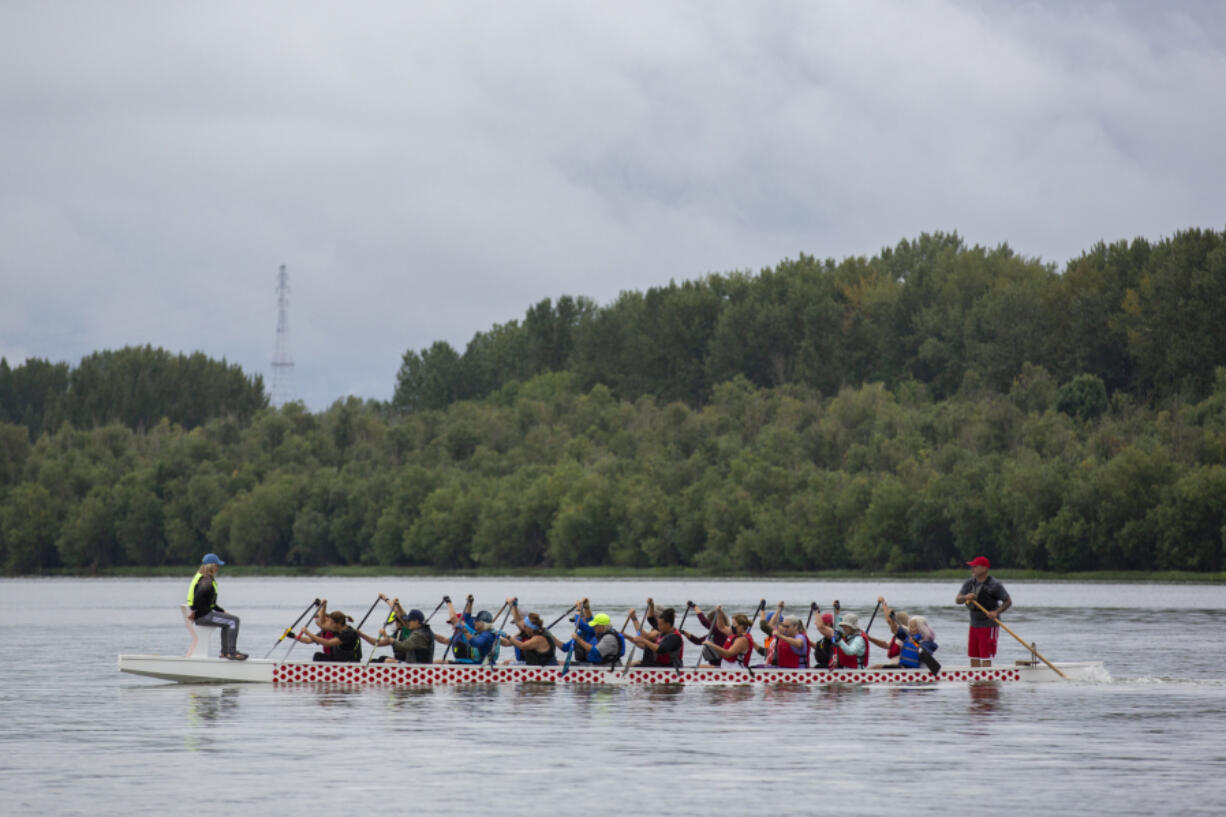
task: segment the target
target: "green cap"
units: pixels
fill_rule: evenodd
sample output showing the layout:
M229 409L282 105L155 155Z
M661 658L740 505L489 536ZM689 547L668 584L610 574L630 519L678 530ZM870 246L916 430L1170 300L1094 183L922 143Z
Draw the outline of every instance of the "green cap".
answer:
M611 625L610 617L607 614L599 613L594 615L592 619L587 624L592 627L599 626L603 626L607 627Z

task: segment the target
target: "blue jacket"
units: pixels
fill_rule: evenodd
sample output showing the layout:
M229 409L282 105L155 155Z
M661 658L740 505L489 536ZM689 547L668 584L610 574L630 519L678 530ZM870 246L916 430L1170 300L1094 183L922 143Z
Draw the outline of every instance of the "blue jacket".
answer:
M455 659L460 663L471 663L480 664L486 659L494 645L498 642L498 636L492 629L477 633L472 625L472 618L465 614L463 623L458 632L458 637L470 646L476 654L472 658L464 659Z

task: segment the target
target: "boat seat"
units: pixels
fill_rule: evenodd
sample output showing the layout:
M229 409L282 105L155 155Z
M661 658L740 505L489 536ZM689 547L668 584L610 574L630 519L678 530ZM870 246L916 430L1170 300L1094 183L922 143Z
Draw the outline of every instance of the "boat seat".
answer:
M180 608L183 619L191 639L189 647L185 657L192 658L206 658L219 653L220 642L218 638L218 648L214 649L212 645L213 639L213 634L218 633L220 628L216 625L204 624L197 625L191 617L191 607L187 604L181 604ZM205 631L202 639L198 627L204 627Z

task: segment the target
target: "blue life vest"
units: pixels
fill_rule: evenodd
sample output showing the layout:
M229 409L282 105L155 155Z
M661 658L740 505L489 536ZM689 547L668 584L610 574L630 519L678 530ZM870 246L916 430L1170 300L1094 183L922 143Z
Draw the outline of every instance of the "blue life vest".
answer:
M920 646L925 651L931 653L937 649L936 643L928 640L921 641L917 636L910 635L905 629L900 627L897 636L900 641L900 652L898 658L899 666L907 668L917 668L921 667L920 654Z

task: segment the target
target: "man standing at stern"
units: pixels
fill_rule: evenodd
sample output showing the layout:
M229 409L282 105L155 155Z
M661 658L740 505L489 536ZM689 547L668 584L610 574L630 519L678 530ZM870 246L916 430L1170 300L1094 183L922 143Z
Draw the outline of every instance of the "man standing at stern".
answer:
M985 556L979 556L966 563L971 569L971 578L965 581L956 597L956 604L966 604L970 611L970 625L968 643L968 654L972 667L989 667L996 653L999 629L996 618L1011 607L1011 598L1003 585L989 574L990 562ZM976 600L983 609L973 604Z

